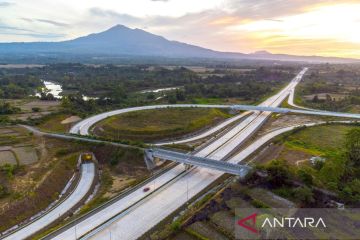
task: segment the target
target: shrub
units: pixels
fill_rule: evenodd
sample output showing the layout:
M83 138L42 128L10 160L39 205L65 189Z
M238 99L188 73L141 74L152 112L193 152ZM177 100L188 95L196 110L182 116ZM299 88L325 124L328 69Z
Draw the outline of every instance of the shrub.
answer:
M40 110L40 108L38 107L33 107L32 110L34 112L39 112Z
M298 200L306 204L314 202L313 194L312 190L308 187L304 186L305 187L299 187L294 190L294 197Z
M266 167L266 169L268 173L268 181L276 187L277 186L282 186L286 184L291 177L290 173L290 169L288 165L285 161L281 160L272 160Z
M311 186L313 183L313 177L309 172L308 174L309 169L306 169L308 170L301 168L303 169L299 169L297 173L299 178L302 182L308 186Z
M6 196L8 194L7 189L5 186L0 185L0 198L2 198Z

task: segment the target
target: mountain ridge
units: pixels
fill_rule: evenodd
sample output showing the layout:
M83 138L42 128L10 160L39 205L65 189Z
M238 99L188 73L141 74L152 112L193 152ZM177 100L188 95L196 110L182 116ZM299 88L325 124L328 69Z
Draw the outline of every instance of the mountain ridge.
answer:
M222 52L186 43L166 39L165 37L153 34L141 29L136 28L134 29L118 24L102 32L95 33L69 40L57 42L24 42L0 43L0 55L17 54L37 55L46 54L67 54L92 55L96 56L100 55L117 56L135 56L179 58L196 58L239 59L270 60L285 61L330 62L358 62L358 59L330 57L312 56L299 56L284 54L273 54L265 50L247 54L235 52Z

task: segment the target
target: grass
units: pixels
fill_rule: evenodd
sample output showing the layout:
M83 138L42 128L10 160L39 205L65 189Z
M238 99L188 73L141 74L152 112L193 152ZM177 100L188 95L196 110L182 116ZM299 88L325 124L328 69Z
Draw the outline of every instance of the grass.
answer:
M320 152L327 153L332 153L337 152L342 149L346 133L350 130L354 128L359 128L359 127L348 125L339 125L331 124L329 125L324 125L306 128L288 137L285 143L289 146L299 149L303 148L303 149Z
M132 112L110 117L97 124L93 130L94 134L104 137L115 139L123 139L135 141L150 141L161 140L180 136L205 128L229 117L232 116L223 110L215 109L189 108L168 108L164 109L148 110L136 112Z
M41 130L52 132L58 132L63 133L68 132L68 131L70 128L70 124L61 124L62 121L72 115L68 114L58 113L60 114L52 114L45 117L44 117L42 121L38 126Z
M355 128L360 128L360 127L355 125L335 124L327 124L318 126L304 128L285 136L282 141L285 146L281 153L279 154L280 158L290 162L300 157L298 156L306 156L301 164L295 168L300 169L304 169L313 177L313 181L316 186L326 188L333 191L337 191L342 176L344 174L346 161L344 155L344 147L345 137L348 131ZM321 156L325 158L325 162L321 168L322 169L316 169L306 160L312 156Z
M30 189L25 193L14 192L10 194L7 200L16 203L13 203L9 209L7 209L1 213L0 224L0 232L34 215L45 208L56 199L70 177L76 165L78 154L72 154L57 161L49 174L45 177L44 181L40 182L38 187ZM16 176L15 176L13 181L17 181Z

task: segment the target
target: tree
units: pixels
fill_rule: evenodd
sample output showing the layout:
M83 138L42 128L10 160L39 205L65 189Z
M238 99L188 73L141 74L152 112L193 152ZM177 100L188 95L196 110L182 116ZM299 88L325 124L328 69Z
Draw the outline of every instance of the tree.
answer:
M282 186L286 184L290 178L291 177L290 173L290 169L288 165L285 161L281 160L274 160L269 163L269 164L266 168L266 169L268 173L268 178L269 182L275 186Z
M7 195L7 190L5 186L0 185L0 199L3 197Z
M150 92L149 94L148 92L147 99L150 100L154 100L155 98L156 97L154 92Z
M111 98L115 103L119 103L123 101L123 100L127 98L127 95L125 87L121 84L119 85L117 85L113 90L111 94Z
M184 101L186 97L185 96L185 92L181 90L177 89L176 92L176 99L179 101Z
M0 102L0 115L5 114L3 115L7 114L11 114L16 113L20 111L20 109L16 107L14 107L8 102L2 101L4 102Z
M355 128L351 130L346 134L345 146L346 152L346 154L348 159L352 165L360 167L360 129L356 128Z
M294 190L294 197L298 200L306 204L314 202L313 193L311 189L309 187L303 186L304 187L299 187Z
M309 170L308 168L307 170L302 168L298 170L298 173L297 171L299 177L302 182L308 186L311 186L313 183L313 176L308 172Z
M319 98L318 95L315 95L312 100L312 102L317 103L319 102Z
M39 112L41 109L38 107L33 107L32 110L34 112Z
M168 102L171 104L176 104L177 100L176 95L172 93L173 94L169 94L167 98L168 98Z

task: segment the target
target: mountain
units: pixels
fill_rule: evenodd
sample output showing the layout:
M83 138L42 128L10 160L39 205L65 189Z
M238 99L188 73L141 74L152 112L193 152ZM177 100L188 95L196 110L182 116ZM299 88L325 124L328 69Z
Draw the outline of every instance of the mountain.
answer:
M4 43L0 44L0 54L9 54L13 53L20 54L20 53L27 54L42 54L57 53L105 55L124 55L174 57L219 57L220 53L212 50L174 41L170 41L160 36L149 33L140 29L131 29L121 25L117 25L103 32L97 33L67 41L57 42L42 42L20 43Z
M260 51L250 54L223 52L216 51L188 44L175 41L171 41L161 36L155 35L140 29L131 29L121 25L117 25L103 32L97 33L67 41L55 42L40 42L18 43L0 43L0 57L12 55L21 56L52 56L54 57L68 55L84 55L98 57L114 56L153 57L190 58L206 58L229 59L243 59L266 60L297 61L344 62L352 62L356 60L352 59L332 58L312 56L296 56L281 54L272 54L266 51Z

